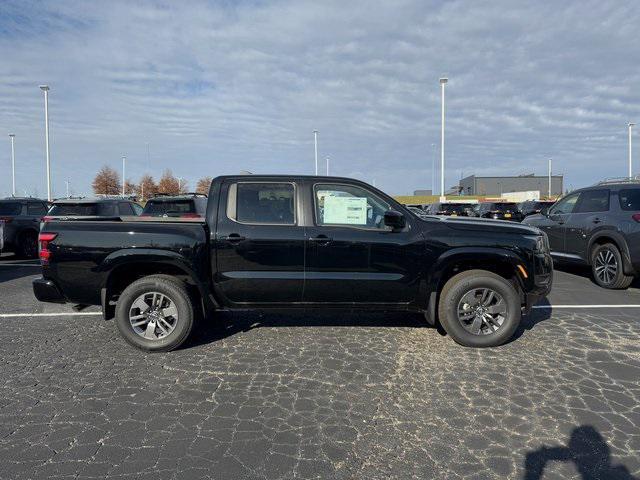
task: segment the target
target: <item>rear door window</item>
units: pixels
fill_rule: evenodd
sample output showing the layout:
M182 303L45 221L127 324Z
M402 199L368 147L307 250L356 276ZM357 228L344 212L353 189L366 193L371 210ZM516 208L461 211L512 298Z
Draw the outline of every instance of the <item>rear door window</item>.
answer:
M29 203L28 206L28 215L38 216L45 215L47 211L43 203L37 202L33 202L35 203Z
M604 212L609 211L609 190L605 189L600 190L588 190L581 193L580 200L577 205L574 213L581 213Z
M22 204L19 202L0 202L0 215L20 215L22 211Z
M120 202L118 203L119 213L120 215L129 216L134 215L134 213L133 208L132 208L130 203L126 202Z
M171 217L175 216L178 217L184 214L191 213L195 213L194 202L188 199L183 200L148 201L143 211L143 214L153 216L163 216L165 215Z
M97 203L59 203L52 206L48 214L51 216L97 216Z
M256 224L289 225L295 225L295 190L293 184L287 183L276 183L242 182L230 186L227 208L227 216L231 219L241 223Z
M627 211L640 211L640 188L636 188L632 189L624 189L619 191L618 195L621 209Z

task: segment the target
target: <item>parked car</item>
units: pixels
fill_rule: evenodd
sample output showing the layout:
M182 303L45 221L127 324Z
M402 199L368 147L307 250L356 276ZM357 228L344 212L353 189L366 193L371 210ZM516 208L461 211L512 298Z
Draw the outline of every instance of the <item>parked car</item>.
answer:
M512 202L483 202L479 204L477 213L478 217L499 220L504 220L520 222L524 217L518 208L517 204Z
M604 288L615 289L626 289L640 273L640 181L609 181L572 192L547 209L543 209L541 214L529 216L524 220L525 224L537 226L547 233L553 259L590 265L595 282Z
M437 202L430 205L427 211L429 215L461 216L468 216L467 209L469 205L464 203L442 202Z
M24 258L37 258L37 239L40 223L48 208L48 203L44 200L28 197L11 197L0 200L0 222L2 226L0 230L0 250L13 253Z
M205 222L185 222L178 218L138 219L117 222L50 222L44 225L39 237L43 276L32 283L35 295L40 301L101 305L105 318L113 318L125 340L142 349L167 351L178 347L189 335L195 321L218 309L235 310L293 307L321 308L342 307L376 310L384 309L422 312L432 325L438 321L455 341L466 346L491 347L508 341L519 326L522 313L551 289L553 269L545 235L537 228L503 222L432 216L418 218L388 195L360 181L336 177L255 175L217 177L210 188Z
M101 218L106 220L114 217L139 215L142 211L142 207L134 201L124 198L65 198L54 200L44 220L46 222L56 219L60 220L65 219Z
M142 213L143 217L171 217L194 218L204 218L207 206L207 195L195 193L178 195L162 195L156 196L148 200Z
M479 217L479 210L480 206L479 202L474 204L468 204L466 208L467 216L472 217Z
M525 218L530 215L538 214L545 208L551 207L554 203L553 201L531 200L518 204L518 208L522 214Z
M421 217L426 216L427 214L427 212L421 208L414 206L410 205L406 205L406 208L417 215Z

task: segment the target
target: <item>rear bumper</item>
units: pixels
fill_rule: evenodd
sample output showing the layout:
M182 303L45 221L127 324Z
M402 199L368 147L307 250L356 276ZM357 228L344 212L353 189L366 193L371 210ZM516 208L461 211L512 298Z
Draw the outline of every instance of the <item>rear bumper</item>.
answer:
M42 278L38 278L33 280L32 286L35 297L40 301L54 303L66 303L66 300L58 288L53 281Z

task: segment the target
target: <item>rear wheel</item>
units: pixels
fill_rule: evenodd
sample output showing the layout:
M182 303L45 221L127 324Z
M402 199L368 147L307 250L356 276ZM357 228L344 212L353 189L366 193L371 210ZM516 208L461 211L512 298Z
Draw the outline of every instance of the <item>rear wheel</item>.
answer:
M20 235L19 240L17 247L17 253L20 257L25 258L35 258L38 256L37 233L31 231L29 232L25 232Z
M131 344L141 349L149 351L170 351L180 346L188 337L192 329L194 321L194 311L192 301L183 282L165 275L152 275L138 280L129 285L119 297L116 308L116 325L122 336Z
M439 308L439 319L442 326L449 335L458 343L464 346L475 347L493 347L503 344L512 337L520 323L521 313L520 296L512 284L503 278L491 272L482 270L471 270L455 275L446 283L440 295Z
M601 245L597 245L592 251L591 262L592 271L595 282L603 288L612 289L627 289L633 281L634 277L625 275L623 271L623 262L621 254L618 248L614 244L609 243Z

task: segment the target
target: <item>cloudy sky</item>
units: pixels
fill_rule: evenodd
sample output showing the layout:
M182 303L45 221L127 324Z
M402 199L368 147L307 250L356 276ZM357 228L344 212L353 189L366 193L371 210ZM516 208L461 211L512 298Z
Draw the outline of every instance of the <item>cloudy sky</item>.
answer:
M198 177L247 171L259 173L314 173L313 129L319 130L320 158L331 157L331 174L357 177L398 195L431 186L431 166L439 140L440 104L438 77L447 75L446 185L450 186L463 175L545 173L549 156L574 189L601 178L626 175L628 121L640 121L640 1L613 0L548 2L480 1L341 1L78 2L72 1L40 2L1 0L0 17L0 195L10 193L10 132L16 135L18 192L45 194L43 98L38 84L49 83L53 193L63 195L67 178L75 194L87 192L96 170L106 163L120 170L122 154L128 157L127 176L135 179L145 172L158 176L167 167L194 185ZM638 168L640 172L640 135L636 135Z

